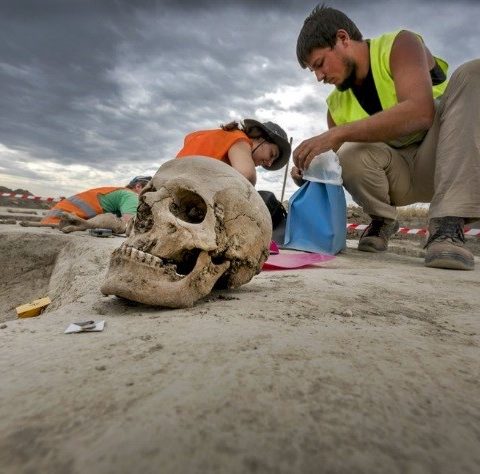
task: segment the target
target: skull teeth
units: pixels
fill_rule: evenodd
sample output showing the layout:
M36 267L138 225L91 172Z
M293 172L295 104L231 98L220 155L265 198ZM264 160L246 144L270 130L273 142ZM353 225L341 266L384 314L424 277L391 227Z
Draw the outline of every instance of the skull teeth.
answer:
M165 265L162 259L153 255L149 253L144 252L124 243L118 248L114 252L115 255L123 257L127 257L129 260L133 260L139 263L142 263L152 267L157 267Z

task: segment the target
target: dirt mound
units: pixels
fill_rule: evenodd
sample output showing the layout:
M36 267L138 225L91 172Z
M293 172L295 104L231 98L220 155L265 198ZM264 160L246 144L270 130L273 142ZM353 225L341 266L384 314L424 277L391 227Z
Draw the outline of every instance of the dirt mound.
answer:
M46 295L51 274L59 252L63 244L60 236L51 236L40 243L38 235L20 235L16 233L2 235L2 251L0 255L0 267L9 270L2 272L0 279L0 320L13 319L17 316L13 309L19 305Z
M99 288L101 279L107 267L111 251L120 244L120 238L104 239L97 239L86 234L68 235L62 234L55 230L44 229L40 232L31 229L20 230L1 233L2 249L0 256L0 267L9 270L1 274L0 281L0 321L16 319L15 306L49 295L53 302L46 311L51 311L68 305L85 297L100 296Z

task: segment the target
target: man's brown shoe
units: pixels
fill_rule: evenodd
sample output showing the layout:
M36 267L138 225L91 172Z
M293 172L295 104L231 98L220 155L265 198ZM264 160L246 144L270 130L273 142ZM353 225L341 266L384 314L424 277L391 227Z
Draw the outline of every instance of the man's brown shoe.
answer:
M426 267L463 270L474 270L474 258L472 253L464 246L465 242L464 230L464 219L460 217L450 217L436 218L431 219L429 225L429 237L425 246L426 249L425 262Z
M360 238L357 250L369 252L382 252L387 250L389 238L398 231L399 227L398 221L385 219L380 217L372 216L372 220L368 227L365 229Z

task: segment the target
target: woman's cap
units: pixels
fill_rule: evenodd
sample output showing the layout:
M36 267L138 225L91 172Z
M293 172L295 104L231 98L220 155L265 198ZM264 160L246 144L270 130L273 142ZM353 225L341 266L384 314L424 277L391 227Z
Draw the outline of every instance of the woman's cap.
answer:
M282 168L289 160L291 152L291 146L288 139L287 133L277 124L269 121L262 123L253 119L243 119L244 129L246 130L257 127L263 131L268 138L268 140L276 144L279 149L279 156L270 167L264 167L265 169L274 171Z

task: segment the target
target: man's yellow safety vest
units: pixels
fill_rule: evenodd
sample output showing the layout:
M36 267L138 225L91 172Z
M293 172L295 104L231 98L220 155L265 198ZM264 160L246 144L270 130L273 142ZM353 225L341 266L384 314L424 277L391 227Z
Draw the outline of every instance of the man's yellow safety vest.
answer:
M390 55L394 40L401 30L394 32L385 34L377 38L370 40L370 65L375 85L383 111L389 109L398 103L393 77L390 68ZM349 89L343 92L335 90L328 96L327 101L329 111L336 125L341 125L362 119L369 116L358 102L352 90ZM396 147L402 147L422 140L426 132L419 132L392 141L387 144ZM438 99L444 92L449 81L445 81L432 87L433 98ZM448 63L439 57L433 57L446 76L448 71ZM416 35L422 40L422 36Z

